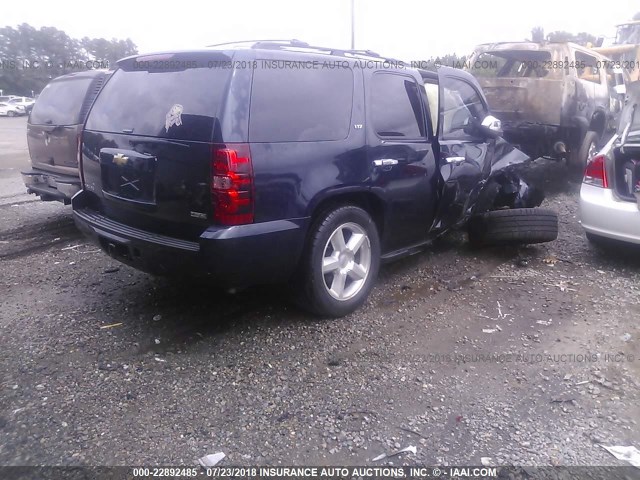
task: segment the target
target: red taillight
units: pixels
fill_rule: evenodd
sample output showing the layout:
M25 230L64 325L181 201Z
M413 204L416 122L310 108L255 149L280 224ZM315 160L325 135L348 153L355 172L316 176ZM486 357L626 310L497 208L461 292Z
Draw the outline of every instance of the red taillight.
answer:
M211 175L211 194L213 213L213 219L218 223L225 225L236 225L252 223L254 219L253 171L249 147L247 144L228 144L226 145L214 145L212 154Z
M606 156L602 155L598 155L589 161L584 172L583 183L604 188L609 188L605 167Z

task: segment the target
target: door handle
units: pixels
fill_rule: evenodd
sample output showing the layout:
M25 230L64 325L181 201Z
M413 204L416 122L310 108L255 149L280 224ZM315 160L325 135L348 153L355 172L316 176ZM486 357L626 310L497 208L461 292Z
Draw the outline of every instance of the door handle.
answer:
M373 161L373 165L377 167L388 166L398 165L399 161L396 159L378 159Z
M465 161L465 157L461 156L454 156L450 157L446 157L446 162L449 163L460 163Z

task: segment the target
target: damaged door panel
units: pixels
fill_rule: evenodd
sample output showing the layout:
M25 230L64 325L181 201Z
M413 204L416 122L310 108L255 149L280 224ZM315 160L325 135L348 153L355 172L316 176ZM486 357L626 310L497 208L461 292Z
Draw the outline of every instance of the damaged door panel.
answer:
M495 122L485 120L492 118L484 95L473 79L453 69L441 68L438 73L440 87L439 94L440 116L438 125L440 172L442 184L442 196L433 226L433 230L440 231L463 225L472 215L483 213L496 208L527 208L539 206L543 199L542 195L531 190L517 173L530 160L529 156L516 148L502 138L499 132L486 126Z

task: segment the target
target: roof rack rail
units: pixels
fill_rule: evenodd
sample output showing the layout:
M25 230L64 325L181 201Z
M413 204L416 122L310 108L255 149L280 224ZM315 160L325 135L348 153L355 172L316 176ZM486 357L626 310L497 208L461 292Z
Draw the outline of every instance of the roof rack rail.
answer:
M401 60L382 56L376 52L370 50L354 49L339 49L327 47L315 46L296 39L283 40L279 39L273 40L250 40L246 41L232 42L210 45L207 47L214 47L227 46L232 48L237 47L246 47L254 49L286 49L290 48L297 49L313 50L319 52L325 52L330 55L353 56L363 56L391 62L401 62Z
M251 46L251 48L261 48L273 46L273 47L280 46L292 46L309 47L308 43L295 39L259 39L257 40L235 41L209 45L206 47L233 46Z

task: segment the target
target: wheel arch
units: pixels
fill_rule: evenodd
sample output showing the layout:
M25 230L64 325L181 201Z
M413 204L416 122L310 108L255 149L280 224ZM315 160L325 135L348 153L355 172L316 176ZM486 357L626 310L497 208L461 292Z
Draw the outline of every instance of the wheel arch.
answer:
M380 239L385 231L385 216L386 205L384 201L378 196L369 190L363 189L352 189L346 188L327 192L313 202L310 207L311 226L330 211L342 206L349 205L353 205L363 209L370 215L376 225Z

